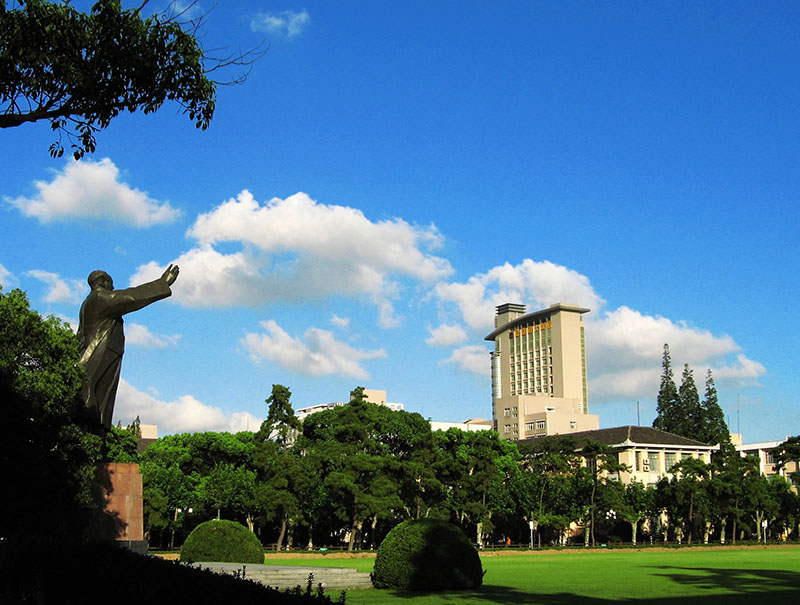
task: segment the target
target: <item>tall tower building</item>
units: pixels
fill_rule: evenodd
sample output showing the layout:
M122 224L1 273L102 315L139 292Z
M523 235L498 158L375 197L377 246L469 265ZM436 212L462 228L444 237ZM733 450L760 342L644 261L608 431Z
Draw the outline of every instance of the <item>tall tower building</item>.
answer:
M566 304L555 304L546 309L526 314L524 304L507 303L496 307L495 330L484 339L495 343L495 349L491 354L492 398L492 418L496 429L503 438L517 439L598 429L598 415L588 414L588 401L584 328L581 316L590 309Z

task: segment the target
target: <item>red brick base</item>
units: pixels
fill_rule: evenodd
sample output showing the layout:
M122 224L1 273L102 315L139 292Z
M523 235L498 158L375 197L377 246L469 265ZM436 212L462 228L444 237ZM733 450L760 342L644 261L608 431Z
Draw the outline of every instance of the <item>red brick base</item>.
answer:
M122 541L140 541L144 539L143 524L142 476L138 464L120 463L107 463L105 467L110 481L111 491L106 494L107 503L106 508L107 513L118 518L121 522L116 539Z

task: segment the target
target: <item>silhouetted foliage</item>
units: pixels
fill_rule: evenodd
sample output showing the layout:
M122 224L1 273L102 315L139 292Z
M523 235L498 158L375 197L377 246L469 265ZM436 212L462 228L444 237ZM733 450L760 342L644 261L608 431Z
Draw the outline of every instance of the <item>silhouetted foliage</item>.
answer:
M113 601L125 603L189 603L193 605L217 605L231 603L238 605L326 604L334 602L326 595L302 590L280 591L246 579L239 578L152 557L138 555L113 545L96 544L64 547L55 544L45 555L37 548L8 549L0 543L0 602L36 605L81 605ZM341 597L336 602L345 603Z
M78 394L83 373L77 365L79 345L72 331L55 317L43 318L30 308L26 295L18 289L6 294L0 293L0 402L2 406L2 421L0 425L0 459L6 496L0 499L0 537L26 539L41 535L63 540L82 535L92 513L98 509L91 490L102 447L102 437L83 430L78 421L81 410Z
M74 8L68 0L0 0L0 129L46 119L59 138L50 146L50 155L60 157L64 151L63 137L67 137L75 160L96 150L96 133L108 126L112 119L124 111L153 113L167 101L176 102L197 128L206 130L215 110L216 83L207 76L212 70L231 65L247 68L264 53L259 48L221 58L212 58L205 53L195 34L203 19L184 20L185 8L172 7L175 12L158 12L147 17L142 14L147 1L138 3L136 8L124 9L120 0L97 0L87 13ZM246 77L246 71L231 83L242 82Z

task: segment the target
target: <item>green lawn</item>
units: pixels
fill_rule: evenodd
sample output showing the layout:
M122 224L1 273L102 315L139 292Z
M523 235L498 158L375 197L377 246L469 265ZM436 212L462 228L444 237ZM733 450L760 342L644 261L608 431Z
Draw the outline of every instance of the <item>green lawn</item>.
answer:
M410 603L414 605L441 603L475 604L500 603L593 604L626 601L677 603L712 603L719 605L750 603L769 605L776 603L800 604L800 548L786 546L766 548L752 547L739 551L720 548L659 551L618 550L509 556L485 556L481 558L486 573L481 590L444 593L413 593L382 590L350 591L347 596L347 605L368 605ZM307 560L296 559L267 562L288 564L351 567L370 572L375 559L325 559Z

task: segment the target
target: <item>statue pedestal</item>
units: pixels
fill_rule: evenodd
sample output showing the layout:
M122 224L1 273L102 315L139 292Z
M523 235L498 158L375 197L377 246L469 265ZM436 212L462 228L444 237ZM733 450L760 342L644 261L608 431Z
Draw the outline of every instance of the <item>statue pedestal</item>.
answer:
M136 552L147 554L147 543L144 539L143 524L143 490L142 477L138 464L120 463L108 463L101 466L98 471L105 475L105 481L101 482L101 486L106 504L104 514L115 519L117 528L115 540Z

